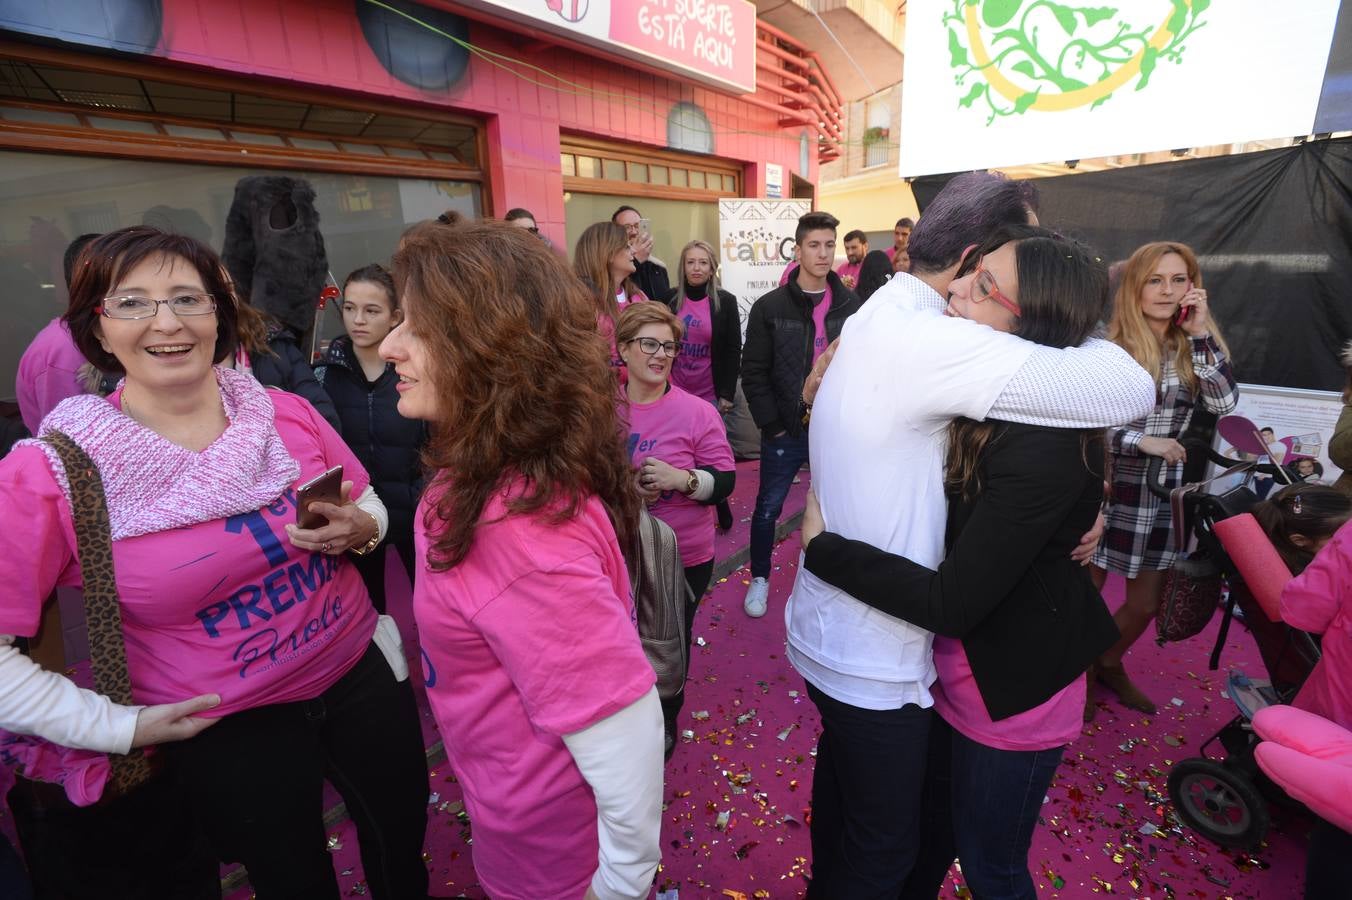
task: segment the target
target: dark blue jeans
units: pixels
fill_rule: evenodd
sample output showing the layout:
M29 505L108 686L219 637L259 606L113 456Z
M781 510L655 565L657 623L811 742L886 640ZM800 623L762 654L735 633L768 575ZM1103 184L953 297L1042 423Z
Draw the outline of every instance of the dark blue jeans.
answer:
M1044 798L1065 748L1036 751L1015 751L992 748L969 739L936 715L932 728L924 806L923 838L913 872L901 896L903 900L934 899L955 856L961 861L965 883L977 900L1036 900L1037 894L1027 867L1028 851Z
M827 900L896 900L912 866L921 840L921 810L932 710L910 705L895 710L867 710L832 699L808 683L807 692L819 710L822 728L813 780L811 832L813 859L808 898Z
M750 560L752 577L768 578L771 570L771 556L776 525L794 478L808 458L809 448L807 432L797 436L785 435L775 438L762 436L758 493L750 529Z

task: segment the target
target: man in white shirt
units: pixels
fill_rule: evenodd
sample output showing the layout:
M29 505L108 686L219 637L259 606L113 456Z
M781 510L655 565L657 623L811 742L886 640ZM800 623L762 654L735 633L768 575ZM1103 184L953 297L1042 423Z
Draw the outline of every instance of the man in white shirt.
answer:
M956 177L926 209L908 242L913 274L898 273L845 325L838 350L813 402L811 457L814 486L828 530L893 552L935 569L942 558L947 509L942 480L947 424L958 416L1077 428L1100 428L1133 420L1155 407L1154 381L1120 347L1100 339L1066 350L1039 346L966 320L944 316L948 283L954 278L964 251L1004 224L1036 221L1033 187L986 173ZM929 632L876 611L800 569L786 612L789 659L805 680L823 720L813 787L813 881L808 897L898 898L915 859L934 679Z

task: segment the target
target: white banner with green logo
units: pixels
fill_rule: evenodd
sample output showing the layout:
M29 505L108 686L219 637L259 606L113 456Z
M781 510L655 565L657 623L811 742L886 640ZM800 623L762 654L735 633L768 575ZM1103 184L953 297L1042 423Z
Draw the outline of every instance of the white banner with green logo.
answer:
M1135 0L1088 4L1042 0L912 0L908 5L899 173L904 177L1299 136L1311 134L1340 0Z

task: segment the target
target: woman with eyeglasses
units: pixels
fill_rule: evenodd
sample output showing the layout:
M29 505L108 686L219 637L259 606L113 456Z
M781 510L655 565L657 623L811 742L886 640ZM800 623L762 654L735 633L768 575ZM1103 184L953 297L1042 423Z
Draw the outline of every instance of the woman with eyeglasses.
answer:
M724 416L733 408L740 370L741 348L741 332L737 298L720 287L718 276L718 256L712 246L700 239L687 244L681 251L678 286L667 295L665 302L681 323L684 333L679 355L673 363L671 377L672 384L710 403ZM728 530L732 525L732 512L725 497L716 504L718 528Z
M714 506L732 493L736 477L735 463L723 423L714 406L672 383L671 373L683 350L684 328L674 314L663 304L645 303L628 306L621 314L617 331L617 348L628 374L619 413L627 428L629 456L638 473L637 486L651 513L672 527L693 599L685 610L686 638L690 643L696 611L711 579L714 560ZM683 701L683 695L664 704L670 739L674 734L674 722Z
M623 554L637 525L638 501L614 406L616 385L595 333L595 306L561 261L529 233L502 223L478 221L408 236L392 263L406 317L380 347L400 378L400 413L431 423L428 459L434 465L414 523L419 572L413 606L421 637L428 698L474 824L474 867L484 891L497 900L552 898L647 898L660 856L662 736L655 675L641 648Z
M949 502L945 557L936 572L901 556L826 531L816 499L810 499L801 530L806 570L875 609L933 632L933 659L939 680L930 688L937 716L931 725L922 843L903 897L935 897L955 855L960 858L968 886L976 897L1036 898L1026 859L1042 801L1065 749L1080 733L1086 666L1118 636L1113 620L1082 563L1071 556L1095 522L1103 489L1103 451L1100 433L960 418L950 425L945 481ZM950 288L948 312L1053 348L1077 347L1094 331L1107 296L1106 268L1082 245L1033 226L1009 226L967 256ZM898 384L907 382L905 359L900 362Z
M323 782L335 784L357 825L365 877L374 897L425 897L429 877L421 857L428 779L416 706L396 630L378 619L350 557L375 547L385 531L386 514L360 462L310 404L218 363L235 353L238 311L217 256L197 240L141 226L113 231L89 244L64 317L75 341L92 365L125 375L121 387L107 398L89 395L67 399L44 419L37 439L20 445L0 463L0 505L24 527L7 532L0 550L0 634L32 636L55 585L81 585L70 475L51 442L66 434L96 464L106 502L120 620L96 617L87 627L123 644L133 707L78 688L62 674L41 671L2 639L0 723L10 731L34 734L66 747L116 754L156 744L163 771L125 795L100 801L98 852L67 846L61 896L190 897L218 895L218 860L243 862L258 898L339 897L323 819ZM318 528L298 527L298 489L338 464L343 467L342 502L309 505L327 522ZM193 862L194 820L206 834L205 892L185 883L184 863Z
M1109 432L1111 484L1106 513L1107 529L1093 559L1095 581L1101 588L1111 571L1126 579L1126 600L1114 615L1122 637L1097 662L1090 675L1112 690L1124 706L1151 715L1157 710L1153 701L1129 678L1122 658L1154 619L1162 598L1165 576L1176 559L1172 534L1176 526L1169 504L1161 502L1145 485L1150 457L1162 457L1166 463L1164 484L1171 489L1181 485L1186 450L1179 441L1198 407L1219 417L1236 409L1239 391L1229 363L1229 350L1216 325L1195 253L1188 246L1175 242L1153 242L1136 249L1123 268L1107 337L1127 350L1158 383L1158 406L1146 417ZM1089 697L1084 708L1084 721L1092 720L1097 708Z

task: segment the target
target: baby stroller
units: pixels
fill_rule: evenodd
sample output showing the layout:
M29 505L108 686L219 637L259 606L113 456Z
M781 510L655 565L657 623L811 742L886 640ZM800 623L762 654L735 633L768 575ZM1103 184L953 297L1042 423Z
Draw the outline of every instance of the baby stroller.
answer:
M1292 628L1267 613L1241 574L1241 569L1255 570L1242 555L1265 548L1287 574L1284 566L1248 511L1259 501L1248 480L1222 493L1206 493L1207 482L1182 496L1183 525L1196 536L1198 551L1213 562L1229 587L1219 631L1208 666L1215 671L1232 622L1239 617L1256 640L1267 678L1253 677L1238 669L1230 670L1225 689L1239 713L1201 745L1201 755L1178 761L1169 772L1168 793L1182 821L1215 843L1227 848L1254 849L1260 844L1270 825L1269 802L1291 807L1294 802L1258 768L1253 751L1258 742L1250 721L1260 708L1291 701L1319 658L1319 646L1309 634ZM1290 480L1280 466L1235 460L1218 454L1204 443L1189 444L1188 453L1202 453L1223 470L1272 475L1280 485ZM1163 460L1155 457L1149 464L1147 482L1151 491L1168 503L1171 492L1159 484ZM1252 526L1237 531L1222 524L1239 516L1248 521L1231 523ZM1218 742L1225 752L1223 759L1208 755L1208 749Z

